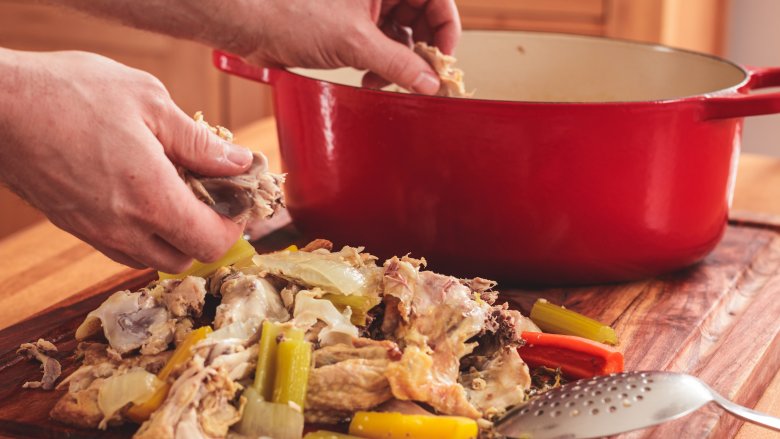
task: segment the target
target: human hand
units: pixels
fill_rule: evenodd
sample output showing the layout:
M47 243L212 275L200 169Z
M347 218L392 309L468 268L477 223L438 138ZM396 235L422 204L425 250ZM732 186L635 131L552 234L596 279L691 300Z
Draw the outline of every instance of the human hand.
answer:
M234 0L227 4L221 0L177 1L169 0L41 0L50 3L70 6L85 12L109 18L144 29L201 42L242 56L258 65L317 68L335 68L347 66L372 71L364 80L364 85L375 87L391 82L418 93L435 94L439 88L439 78L430 66L410 49L404 36L398 32L399 26L412 29L414 40L437 46L444 54L452 54L460 36L461 28L455 0Z
M0 50L0 101L14 103L0 108L0 137L5 141L0 147L0 180L45 214L54 224L84 240L114 260L136 268L147 266L169 272L180 272L188 267L192 258L204 261L216 261L241 235L242 226L220 216L196 198L178 175L173 162L204 175L234 175L243 172L253 160L250 151L225 142L183 113L173 102L162 84L152 76L97 55L80 52L30 53Z
M411 39L435 45L446 54L452 54L462 31L454 0L338 0L325 2L308 0L272 0L254 3L257 16L265 17L261 24L253 25L246 21L238 25L234 31L231 50L260 65L276 65L315 68L334 68L348 66L371 71L363 80L365 86L380 87L390 81L417 93L434 94L439 90L439 77L428 64L411 50ZM411 28L411 38L403 32L402 28Z

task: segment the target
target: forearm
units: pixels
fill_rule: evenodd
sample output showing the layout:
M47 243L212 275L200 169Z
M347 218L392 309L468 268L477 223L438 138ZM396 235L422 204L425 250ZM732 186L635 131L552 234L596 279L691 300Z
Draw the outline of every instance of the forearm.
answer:
M38 0L42 3L65 6L92 15L119 22L126 25L175 37L200 42L218 48L241 54L247 53L254 49L252 39L238 32L245 32L257 24L259 17L240 12L250 9L262 9L248 7L252 0L232 0L228 1L216 0Z
M38 70L38 63L33 53L5 49L0 47L0 184L7 186L18 192L20 188L12 170L18 165L19 150L17 151L22 142L23 132L29 128L30 118L24 116L32 110L30 104L36 97L35 84L40 83L41 74Z

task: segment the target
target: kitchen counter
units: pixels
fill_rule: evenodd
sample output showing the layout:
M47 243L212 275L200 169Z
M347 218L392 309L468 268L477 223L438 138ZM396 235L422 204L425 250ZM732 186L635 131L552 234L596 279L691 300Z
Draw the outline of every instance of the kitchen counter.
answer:
M113 262L74 237L58 229L48 222L42 222L12 235L0 241L0 258L3 262L3 268L0 272L0 329L10 326L60 301L73 301L84 299L75 295L87 287L100 284L115 276L127 273L130 269ZM743 154L740 161L733 205L734 212L755 216L774 215L780 216L780 159L754 155ZM267 155L272 169L280 170L280 161L274 119L268 118L257 122L235 132L237 142ZM766 391L756 408L780 416L780 373ZM746 424L737 435L738 439L778 437L776 433ZM1 346L3 351L9 346Z

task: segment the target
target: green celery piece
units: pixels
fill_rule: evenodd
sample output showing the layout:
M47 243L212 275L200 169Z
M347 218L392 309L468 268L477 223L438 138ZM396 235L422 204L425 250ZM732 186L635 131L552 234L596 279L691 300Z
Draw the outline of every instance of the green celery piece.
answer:
M303 409L304 405L311 361L311 343L300 340L287 339L282 341L278 345L276 371L276 376L272 398L272 402L285 404L293 402Z
M266 401L253 387L249 387L244 390L243 395L246 401L241 421L236 426L237 431L247 437L270 437L276 439L300 439L303 433L304 417L302 412L287 404L279 404Z
M292 326L285 326L282 330L284 340L290 340L303 341L305 334L303 330Z
M262 331L259 346L258 358L253 386L256 392L269 402L273 394L274 380L276 374L277 342L277 338L281 331L281 327L273 322L267 320L262 323Z
M599 342L613 345L617 345L618 341L616 333L611 327L573 311L551 303L544 299L538 299L533 306L530 315L531 320L544 332L578 336Z

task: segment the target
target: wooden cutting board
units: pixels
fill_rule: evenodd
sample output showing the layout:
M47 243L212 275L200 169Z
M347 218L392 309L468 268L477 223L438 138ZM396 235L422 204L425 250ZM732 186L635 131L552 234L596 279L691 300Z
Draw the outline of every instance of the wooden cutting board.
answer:
M721 244L702 263L677 273L650 280L618 285L536 290L499 288L503 298L527 314L535 299L542 297L610 324L617 330L627 369L670 370L691 373L701 378L725 396L743 405L754 406L780 367L780 327L777 323L780 310L780 227L761 221L739 221L731 223ZM27 380L39 379L40 373L36 363L19 358L14 352L21 343L43 338L54 342L60 350L59 355L65 377L75 369L72 353L75 347L74 332L87 313L114 291L141 287L153 278L149 271L120 275L84 291L66 303L59 304L28 320L0 332L0 437L27 438L67 437L82 438L127 438L133 434L131 425L105 432L79 430L48 420L48 412L60 395L60 391L25 390L20 387ZM685 418L656 428L621 436L627 438L673 437L694 438L720 438L733 436L742 422L708 406ZM286 226L256 244L260 251L276 250L301 240L292 228Z

